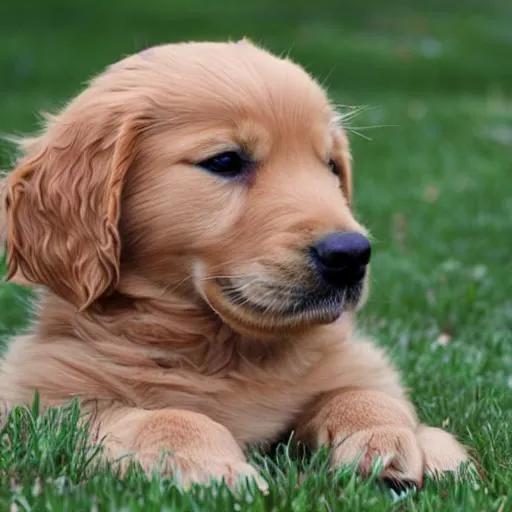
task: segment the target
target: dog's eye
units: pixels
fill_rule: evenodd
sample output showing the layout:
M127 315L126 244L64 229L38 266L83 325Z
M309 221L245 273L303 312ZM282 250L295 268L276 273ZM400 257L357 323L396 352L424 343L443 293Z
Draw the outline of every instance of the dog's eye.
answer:
M240 153L235 151L228 151L214 156L200 162L197 165L217 175L227 177L236 177L245 173L250 169L251 163L249 159Z
M339 167L337 163L332 159L330 159L328 163L328 166L332 173L337 176L341 176L341 172Z

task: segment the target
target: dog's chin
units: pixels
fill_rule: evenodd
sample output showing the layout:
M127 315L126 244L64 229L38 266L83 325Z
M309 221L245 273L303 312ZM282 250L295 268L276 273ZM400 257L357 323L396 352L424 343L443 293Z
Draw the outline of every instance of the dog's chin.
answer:
M295 295L293 301L279 296L272 297L266 296L263 303L242 293L225 280L210 280L201 291L203 296L214 311L236 332L254 338L272 338L292 335L304 332L313 327L332 323L336 321L345 313L350 313L357 309L358 304L363 292L363 283L344 289L313 291Z

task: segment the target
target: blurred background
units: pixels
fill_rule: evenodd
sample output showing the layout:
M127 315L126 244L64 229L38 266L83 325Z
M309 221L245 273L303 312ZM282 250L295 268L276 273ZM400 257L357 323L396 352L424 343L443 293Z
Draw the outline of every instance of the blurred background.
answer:
M384 93L398 92L403 98L439 94L499 93L511 79L510 53L512 21L510 0L369 0L357 2L345 0L182 0L87 0L5 0L0 8L2 123L15 128L29 126L34 117L31 110L54 105L76 90L84 80L112 61L156 43L193 39L236 39L246 35L277 53L288 52L319 77L325 79L349 101L360 103ZM20 101L27 105L20 119Z
M390 340L396 332L405 344L415 336L453 334L472 327L491 301L503 309L499 321L510 322L512 306L506 289L493 286L506 268L510 277L510 221L512 206L506 190L511 187L512 101L512 3L508 0L368 0L362 1L328 0L86 0L4 0L0 7L0 133L23 134L38 128L38 111L56 110L83 87L86 80L111 62L153 44L192 39L233 40L245 36L275 52L288 54L324 83L336 103L359 109L349 126L355 159L356 207L360 218L375 235L374 293L365 314L371 330L387 330ZM0 283L0 339L26 321L26 292L12 285ZM14 149L4 141L0 143L0 168L10 169ZM408 320L400 328L405 312Z

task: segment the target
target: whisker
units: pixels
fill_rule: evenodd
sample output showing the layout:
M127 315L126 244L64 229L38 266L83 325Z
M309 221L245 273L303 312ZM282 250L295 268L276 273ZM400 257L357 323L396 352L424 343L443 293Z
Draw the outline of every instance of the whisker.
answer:
M352 127L346 127L347 131L351 131L350 132L355 134L368 141L373 141L373 139L356 130L351 128Z
M382 124L378 125L360 126L348 126L347 129L349 129L354 130L352 129L361 130L366 130L379 128L398 127L402 127L402 125L394 124Z
M345 123L353 119L357 116L365 112L372 107L366 105L356 106L348 106L339 104L334 106L337 112L340 117L340 122Z
M199 280L202 281L214 280L219 279L232 279L230 280L237 279L235 280L244 279L257 278L260 276L257 274L240 274L238 275L217 275L201 277Z
M290 58L291 51L292 51L296 43L296 39L294 39L291 43L288 49L286 49L280 52L279 56L283 59L287 59Z
M170 294L174 293L177 289L190 279L193 277L189 275L188 275L171 288L171 285L168 286L164 288L163 293L164 294Z
M336 68L337 66L335 63L328 72L325 77L324 76L320 82L320 84L324 89L326 86L326 84L329 79Z

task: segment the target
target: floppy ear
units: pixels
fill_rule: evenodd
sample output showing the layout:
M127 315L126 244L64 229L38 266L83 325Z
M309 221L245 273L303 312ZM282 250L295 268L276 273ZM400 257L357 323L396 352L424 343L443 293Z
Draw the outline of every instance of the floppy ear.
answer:
M138 129L136 120L126 119L121 123L102 123L100 119L92 120L93 113L79 115L75 112L64 119L54 118L43 135L25 144L26 156L7 178L5 198L7 256L7 279L16 281L20 279L46 286L59 296L83 310L101 296L114 291L119 279L119 265L121 245L118 229L121 191L125 175L133 160Z

